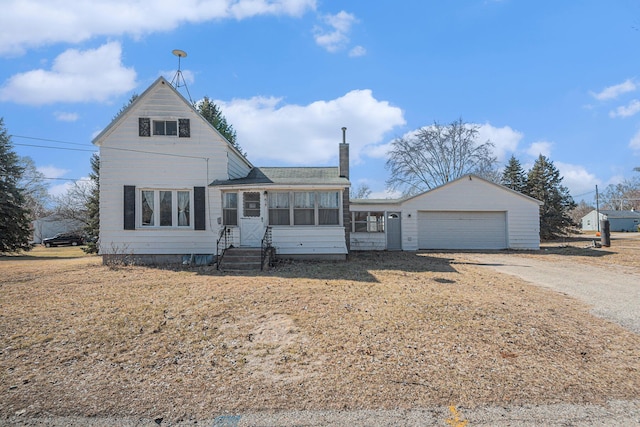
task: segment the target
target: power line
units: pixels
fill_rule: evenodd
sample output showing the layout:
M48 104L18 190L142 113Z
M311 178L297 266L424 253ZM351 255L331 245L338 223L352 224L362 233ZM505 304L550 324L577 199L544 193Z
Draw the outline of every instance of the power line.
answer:
M56 147L41 145L31 144L27 144L15 143L12 145L18 146L22 146L39 148L54 149L68 151L72 151L91 152L95 152L98 150L72 148L62 147Z
M89 147L93 146L90 144L82 143L78 143L65 141L46 138L34 137L19 135L10 135L10 137L15 138L13 137L18 138L34 140L59 143L62 144L73 145Z
M205 157L184 155L172 153L165 153L161 152L131 149L115 147L100 147L100 149L130 152L145 154L165 156L180 158L185 158L207 160L209 159ZM66 148L68 147L56 147L44 145L18 143L14 143L13 145L39 148L52 149L67 151L96 152L100 150L96 148L94 149ZM89 145L51 139L14 135L10 135L13 137L36 140L65 144L89 147Z

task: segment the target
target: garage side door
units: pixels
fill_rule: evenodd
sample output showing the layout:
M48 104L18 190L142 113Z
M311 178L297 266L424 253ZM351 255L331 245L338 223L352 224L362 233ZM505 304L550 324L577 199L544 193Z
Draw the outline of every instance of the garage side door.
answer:
M418 243L420 249L507 249L506 222L506 212L473 212L451 211L444 212L440 211L420 211L418 221Z

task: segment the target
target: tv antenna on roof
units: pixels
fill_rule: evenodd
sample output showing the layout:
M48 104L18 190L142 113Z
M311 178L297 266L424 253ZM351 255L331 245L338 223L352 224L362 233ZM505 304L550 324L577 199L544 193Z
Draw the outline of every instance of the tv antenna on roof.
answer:
M187 54L184 50L177 49L172 50L173 55L178 56L178 69L171 82L171 84L174 88L178 89L184 85L190 101L193 105L193 101L189 91L183 74L181 70L181 58L187 57Z

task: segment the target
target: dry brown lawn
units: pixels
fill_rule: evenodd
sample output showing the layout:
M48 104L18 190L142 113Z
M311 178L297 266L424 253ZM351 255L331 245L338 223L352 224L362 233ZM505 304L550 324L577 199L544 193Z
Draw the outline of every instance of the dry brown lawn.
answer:
M353 255L349 262L282 263L270 272L242 275L223 275L211 268L164 269L135 266L113 268L102 266L100 258L83 256L78 248L38 248L26 256L0 258L0 418L24 412L26 416L54 415L163 417L167 420L212 418L216 414L277 409L368 409L417 408L452 404L470 407L487 404L583 403L636 398L640 385L640 337L610 322L589 315L588 307L573 299L479 267L465 261L464 254L440 253L372 253ZM577 262L610 259L633 267L636 250L594 249L580 243L547 247L547 251L517 255L562 257Z

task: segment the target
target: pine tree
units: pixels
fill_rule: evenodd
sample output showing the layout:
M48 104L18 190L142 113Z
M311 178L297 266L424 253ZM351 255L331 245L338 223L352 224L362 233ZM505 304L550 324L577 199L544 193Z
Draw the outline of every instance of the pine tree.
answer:
M543 240L548 240L565 235L576 225L569 215L570 211L576 207L576 205L567 188L562 185L562 178L559 172L551 161L541 154L529 172L527 179L526 194L545 203L540 209L540 235Z
M19 158L12 148L11 140L4 126L3 118L0 118L0 254L17 252L31 249L29 242L31 236L30 223L30 213L25 205L26 201L23 192L18 183L22 177L24 170L19 163Z
M229 124L222 113L221 109L206 96L200 102L196 103L195 107L200 114L210 123L236 148L244 155L246 156L246 152L243 151L236 139L236 132L233 128L233 126Z
M525 172L520 163L516 158L512 155L502 174L501 184L511 189L522 193L526 191L527 185L527 178Z
M94 153L91 158L91 167L92 171L89 175L93 185L88 198L86 205L88 220L84 230L86 238L86 246L82 249L87 253L98 253L99 244L98 246L100 222L99 197L100 193L99 181L100 169L100 160L99 155Z

